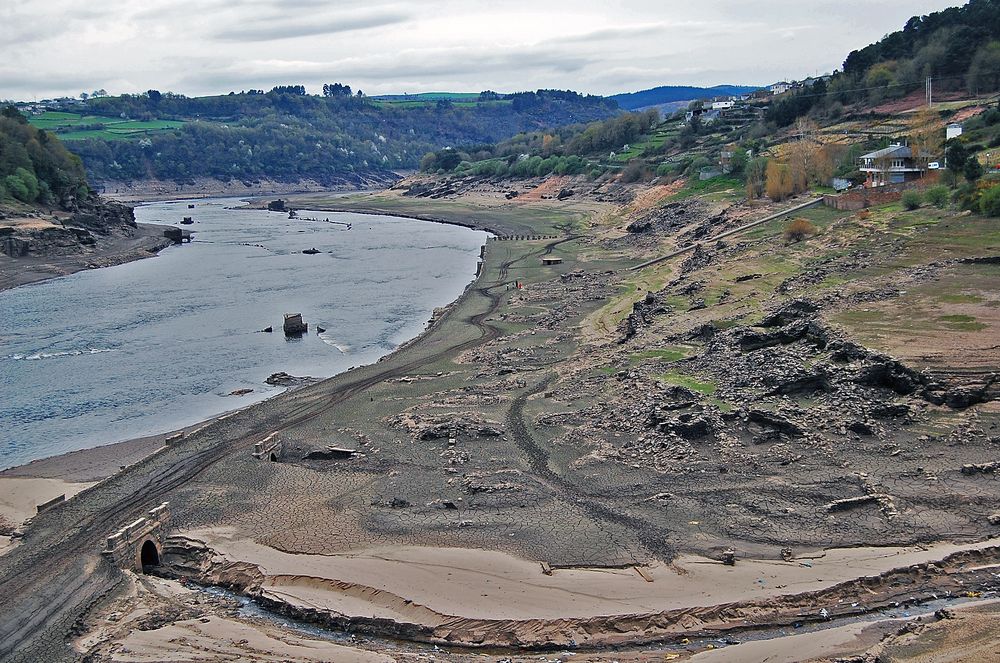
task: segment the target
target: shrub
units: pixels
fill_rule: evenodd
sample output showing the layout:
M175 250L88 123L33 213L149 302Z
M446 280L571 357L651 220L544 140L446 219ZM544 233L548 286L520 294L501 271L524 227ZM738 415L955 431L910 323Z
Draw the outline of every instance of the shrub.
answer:
M34 199L30 194L29 188L21 178L13 174L8 176L3 180L4 188L8 191L10 195L19 200L25 202L30 202Z
M625 167L621 175L621 182L626 183L643 182L648 181L653 178L653 173L647 164L640 160L631 160Z
M926 201L938 208L942 208L946 207L950 200L950 192L947 186L938 186L930 187L925 193Z
M905 209L910 210L915 210L919 208L923 202L923 197L919 191L909 190L902 193L902 203Z
M980 212L985 216L996 217L1000 217L1000 185L996 185L983 192L980 198L979 203Z
M786 164L782 164L772 161L767 164L765 189L768 196L773 202L780 202L794 193L794 183L791 168Z
M808 220L804 218L797 218L788 223L784 231L784 237L786 241L790 243L795 242L799 242L810 236L814 235L818 232L818 228Z

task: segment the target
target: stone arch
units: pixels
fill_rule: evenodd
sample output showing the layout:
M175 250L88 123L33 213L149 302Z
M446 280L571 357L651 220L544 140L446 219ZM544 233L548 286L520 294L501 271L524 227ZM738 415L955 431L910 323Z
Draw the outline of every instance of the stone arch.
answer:
M144 572L147 568L159 566L161 562L161 551L156 541L151 538L147 538L143 542L137 549L138 569Z

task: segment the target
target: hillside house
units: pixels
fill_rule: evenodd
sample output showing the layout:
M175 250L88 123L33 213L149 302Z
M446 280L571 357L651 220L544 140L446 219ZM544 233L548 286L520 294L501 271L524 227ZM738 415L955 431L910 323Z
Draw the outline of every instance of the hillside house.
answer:
M951 140L951 139L960 137L963 133L963 125L959 123L952 123L947 126L946 131L946 140Z
M731 100L726 100L722 101L714 101L711 106L712 110L725 110L734 108L735 102Z
M779 95L785 93L793 87L791 83L785 82L779 82L768 86L768 90L770 91L772 95Z
M697 108L692 110L688 110L685 115L685 122L691 122L692 119L697 118L704 124L709 124L719 119L721 111L704 108Z
M902 183L922 178L928 169L927 165L930 155L922 153L917 158L910 147L903 145L891 145L891 146L863 155L859 159L859 170L866 174L865 187L869 188Z

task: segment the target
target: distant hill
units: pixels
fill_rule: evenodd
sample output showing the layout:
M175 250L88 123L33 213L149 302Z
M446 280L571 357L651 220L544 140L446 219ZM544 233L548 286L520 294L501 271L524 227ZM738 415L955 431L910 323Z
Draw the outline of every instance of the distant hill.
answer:
M306 94L303 86L283 86L266 93L260 90L193 98L151 90L143 94L93 98L72 107L70 112L33 112L31 124L66 138L66 146L82 158L92 182L158 179L184 183L200 177L248 182L266 178L282 182L313 180L325 185L358 183L391 175L394 169L416 168L424 154L450 146L466 147L497 142L524 131L604 119L621 112L612 100L563 90L538 90L533 92L460 94L439 93L378 98L354 94L345 85L324 96Z
M698 99L707 99L719 96L733 96L747 94L760 88L759 87L730 85L721 85L707 88L690 86L661 86L636 92L613 95L607 98L614 100L623 110L634 110L654 106Z

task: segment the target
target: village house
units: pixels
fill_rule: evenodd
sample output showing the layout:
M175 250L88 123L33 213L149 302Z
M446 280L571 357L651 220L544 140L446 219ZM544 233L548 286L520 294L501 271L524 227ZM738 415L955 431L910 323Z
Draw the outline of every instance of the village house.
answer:
M893 184L899 184L922 178L928 169L927 163L929 155L925 153L920 154L919 158L915 157L911 148L904 145L889 145L891 146L860 156L859 161L859 170L866 174L865 187L871 188Z
M785 93L793 87L791 83L785 82L779 82L768 86L768 90L770 91L772 95L779 95Z
M963 133L963 125L959 123L952 123L947 126L946 131L946 140L949 140L960 137Z
M704 124L709 124L719 119L721 111L704 108L695 108L686 112L685 117L685 122L691 122L693 118L697 118Z

